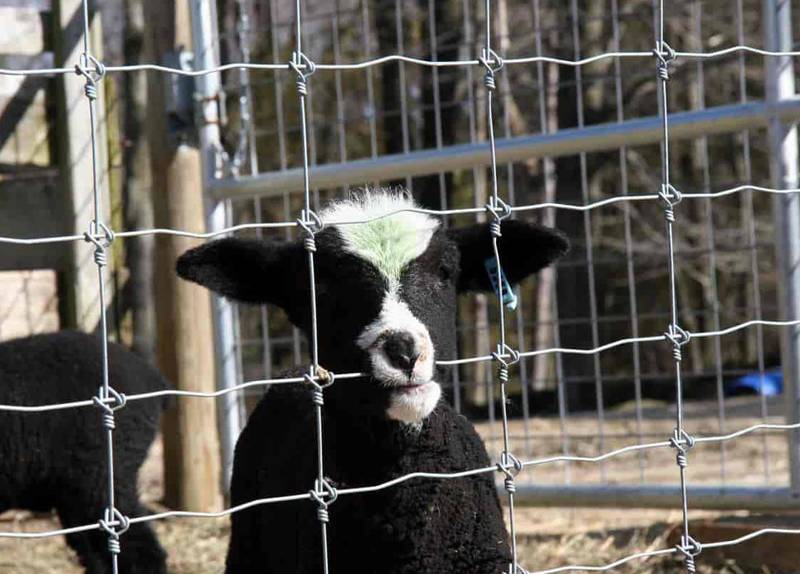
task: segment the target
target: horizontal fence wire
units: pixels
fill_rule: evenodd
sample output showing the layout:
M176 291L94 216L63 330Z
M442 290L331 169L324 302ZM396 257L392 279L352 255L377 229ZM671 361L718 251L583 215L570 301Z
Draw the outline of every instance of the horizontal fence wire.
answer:
M271 71L284 71L291 72L295 70L291 63L265 63L237 62L196 70L190 70L154 64L145 64L114 66L100 66L104 73L124 73L144 71L154 71L190 77L194 77L234 70ZM298 64L296 69L303 71L310 67L315 70L342 71L359 70L390 63L401 62L435 68L450 67L485 66L481 59L452 60L430 60L400 55L389 55L354 63L319 64L321 63ZM580 67L604 60L616 58L653 58L653 51L619 51L617 52L606 52L585 58L572 60L545 56L534 56L493 60L486 60L491 66L501 62L505 65L549 63L563 66ZM709 52L676 51L675 56L679 58L705 60L713 59L735 54L744 53L772 57L800 57L800 51L771 51L744 45L737 45ZM0 75L17 76L49 76L75 74L75 68L63 67L50 68L18 69L0 68Z
M239 224L204 233L191 232L167 228L146 229L117 232L110 230L112 239L136 238L151 235L163 235L202 239L211 239L242 231L265 229L282 229L303 227L299 221L270 222ZM509 207L511 212L517 213L548 209L557 209L584 212L615 204L648 201L656 201L661 199L658 194L643 194L607 198L583 205L552 202L534 203ZM408 208L399 209L362 219L329 220L321 219L322 226L331 225L351 225L362 224L390 217L405 212L444 216L486 213L487 207L440 209ZM724 197L744 192L753 192L777 195L786 195L800 193L800 188L782 189L751 185L740 185L714 192L702 193L684 193L679 196L683 199L710 199ZM0 236L0 244L25 245L36 245L84 241L105 239L108 235L102 234L89 235L85 233L50 237L20 238Z
M187 70L152 64L121 66L106 66L90 57L85 45L86 65L70 68L12 69L0 68L0 76L51 76L78 73L87 78L112 73L151 71L194 77L232 70L292 71L304 79L315 71L328 70L338 71L359 70L394 62L400 62L435 68L477 66L488 68L492 73L507 65L543 63L579 67L608 59L637 58L655 58L664 61L663 22L657 50L637 52L607 52L574 60L540 56L503 59L492 51L488 39L484 58L462 60L427 60L397 54L351 63L314 63L304 56L300 47L300 22L298 1L297 59L289 63L232 63L196 70ZM244 230L300 227L307 229L306 215L311 214L309 200L308 157L304 161L306 202L302 219L295 222L258 223L238 225L207 233L197 233L165 228L115 232L105 228L96 213L94 229L84 234L33 238L0 237L0 244L37 245L85 240L97 246L103 241L152 235L169 235L202 239L208 239ZM727 434L693 437L682 431L671 440L628 446L592 457L565 455L521 461L513 460L524 468L559 463L598 463L611 458L646 450L689 447L697 444L726 442L759 431L798 430L800 424L775 424L761 423ZM695 542L684 531L684 541L677 547L633 554L604 566L585 566L573 565L538 571L528 571L514 564L516 570L530 574L553 574L572 571L607 571L631 561L673 554L699 553L702 548L717 548L739 544L766 534L800 534L800 530L767 528L732 540L703 544ZM589 349L551 348L518 353L505 346L505 334L501 328L501 343L497 352L492 355L436 362L441 365L455 365L496 360L505 366L504 360L553 353L592 355L623 345L656 342L677 342L673 331L661 335L623 339ZM311 492L256 500L218 512L169 511L125 520L131 524L175 517L223 517L258 505L305 500L315 501L322 506L329 493L316 488ZM410 473L376 485L337 490L336 495L366 494L389 488L406 481L421 478L446 480L496 472L508 476L515 466L507 459L495 465L450 473ZM304 377L265 379L250 381L219 391L210 393L171 390L129 395L124 400L139 400L167 396L214 398L252 387L286 383L321 382L313 373ZM523 212L546 209L559 209L585 212L614 204L665 199L663 194L612 197L583 205L550 202L510 207L510 212ZM750 54L772 57L800 57L800 51L769 51L741 44L709 52L671 52L670 58L706 60L737 54ZM101 529L111 532L123 523L113 517L113 492L112 488L108 517L99 523L71 528L39 532L0 532L0 538L42 538ZM36 406L20 405L0 405L0 411L27 412L43 412L96 405L112 406L120 397L109 396L107 382L104 395L93 400ZM743 185L711 193L684 193L679 199L718 198L746 191L774 194L799 193L800 189L778 189L749 185ZM725 329L686 334L686 343L691 338L720 337L751 326L798 326L800 321L751 320ZM416 209L401 210L444 216L486 212L487 208L438 210ZM374 218L350 221L321 221L322 225L343 225L364 223L399 212L392 212ZM491 214L499 199L496 180L496 162L493 156L495 206L487 206ZM667 109L664 105L664 147L668 149L669 139L666 130ZM337 380L366 376L361 373L336 374ZM665 163L665 186L669 188L668 159ZM686 520L686 496L684 483L684 524ZM504 452L508 454L508 432L505 428L506 448ZM310 266L313 274L313 254L309 253ZM666 90L666 77L662 76L664 94ZM99 204L95 189L95 211ZM301 92L301 110L305 94ZM491 120L491 103L487 119ZM319 367L314 356L313 367ZM678 428L681 414L679 403Z
M659 342L672 343L669 334L621 339L594 348L584 349L556 347L523 352L501 353L459 359L435 361L437 366L450 366L494 361L498 359L511 359L514 355L523 358L549 354L595 355L624 345ZM127 401L132 401L168 397L218 398L236 392L257 387L266 387L278 384L300 384L309 382L307 377L280 377L276 378L251 380L213 392L189 391L169 389L144 393L120 394ZM754 326L788 327L800 326L800 320L749 320L718 331L686 332L692 338L708 338L724 336ZM39 405L20 405L0 404L0 411L28 413L47 412L83 407L96 406L98 399ZM367 372L335 373L336 380L354 379L369 376ZM119 402L116 398L111 397L98 402L110 405ZM316 375L310 378L315 382L324 382L323 378Z
M603 566L573 565L566 566L544 570L531 571L519 569L526 574L555 574L563 572L573 572L577 571L590 572L603 572L611 570L632 561L679 553L683 552L680 547L669 548L632 554L621 559ZM800 535L800 529L776 528L765 528L734 539L704 544L696 543L698 550L720 548L741 544L750 540L769 534Z
M496 472L502 473L513 465L495 465L448 473L412 472L382 483L360 487L337 489L337 496L363 494L378 492L408 481L421 478L443 480L463 478ZM174 518L220 518L260 505L306 500L310 498L309 492L289 495L261 498L216 512L168 511L129 519L131 524ZM564 455L520 461L523 468L531 468L550 464L565 463L596 463L623 455L642 451L672 448L672 441L661 441L637 445L632 445L611 451L594 457L573 455ZM788 431L800 429L800 423L788 424L761 423L724 435L714 435L690 437L689 439L694 445L726 442L760 431ZM99 524L89 524L70 528L35 532L0 532L0 538L45 538L99 529ZM683 439L678 443L685 444L687 439Z

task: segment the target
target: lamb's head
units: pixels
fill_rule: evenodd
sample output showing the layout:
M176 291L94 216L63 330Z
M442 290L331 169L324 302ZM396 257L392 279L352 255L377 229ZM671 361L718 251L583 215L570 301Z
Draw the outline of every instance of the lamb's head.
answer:
M337 385L353 385L354 403L395 420L415 424L430 415L441 396L439 381L445 380L447 370L435 361L454 358L456 342L456 302L458 292L493 290L485 262L494 258L488 223L456 229L444 229L437 218L407 210L416 206L406 194L372 191L332 204L319 214L326 226L316 234L316 251L314 259L319 356L321 365L335 372L359 371L371 374L367 382L343 381ZM249 303L272 303L285 309L291 321L310 336L311 328L309 264L303 240L283 241L228 238L208 243L183 254L177 264L178 273L227 297ZM558 231L517 220L505 220L498 243L503 271L512 285L550 263L567 251L568 243Z

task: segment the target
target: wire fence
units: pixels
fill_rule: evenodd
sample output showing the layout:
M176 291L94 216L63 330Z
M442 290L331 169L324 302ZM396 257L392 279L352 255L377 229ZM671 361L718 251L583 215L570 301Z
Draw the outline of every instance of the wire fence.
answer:
M514 215L538 214L543 223L569 228L574 254L557 266L551 313L542 313L543 280L523 282L510 339L521 355L518 377L511 387L516 409L512 435L524 457L595 448L599 453L628 440L631 421L640 442L664 431L662 417L643 400L666 397L668 356L637 340L640 334L660 333L670 319L665 234L649 224L660 214L658 183L641 169L660 161L661 121L640 101L632 110L629 84L654 76L639 65L623 67L620 57L601 66L591 61L580 76L556 81L559 98L574 84L587 95L584 104L559 101L558 107L588 108L581 123L550 126L549 80L541 62L528 66L507 66L499 77L495 108L504 137L498 139L497 156ZM746 116L762 106L787 110L793 103L758 103L758 71L739 54L730 54L704 73L703 59L676 61L674 74L684 89L671 101L670 130L681 167L676 174L687 214L678 243L683 290L682 323L694 333L711 332L778 313L771 243L768 192L796 193L753 183L764 169L763 123L747 121L734 126L719 118ZM424 72L389 62L376 76L339 70L315 79L316 103L309 106L315 202L339 196L349 186L405 183L436 212L457 225L484 215L481 165L490 166L487 138L477 132L486 104L475 67ZM301 204L302 170L288 168L300 154L299 128L286 113L294 99L293 86L271 72L244 81L259 95L254 103L243 89L244 82L231 73L223 81L230 117L223 138L229 151L246 139L259 163L234 171L235 157L209 185L211 200L226 204L229 215L225 225L284 219ZM469 2L447 20L433 7L376 2L307 3L307 48L319 60L369 60L379 25L393 27L397 49L429 61L470 61L477 35L470 28L485 24ZM551 5L549 22L542 13L548 2L499 2L493 24L504 51L545 53L542 38L555 31L564 38L550 44L582 61L582 43L618 54L622 38L636 33L632 21L647 18L645 1L593 12L586 7ZM756 372L762 380L774 375L778 332L757 325L720 343L717 338L699 339L687 353L687 383L694 399L699 390L717 401L717 432L724 433L741 415L744 401L763 423L780 416L775 398L729 399L729 380ZM306 349L281 312L263 309L261 315L242 309L234 320L221 361L234 373L224 385L271 374L300 361ZM672 27L682 44L694 48L717 47L729 37L742 46L759 34L752 2L702 4L702 14L697 1L675 6ZM267 57L285 52L291 40L284 31L293 20L278 2L236 2L237 15L249 14L246 28L226 11L225 28L216 39L227 59L251 52ZM454 407L478 423L491 451L502 452L499 405L484 361L462 361L447 389ZM765 472L754 475L737 463L727 465L725 448L720 449L717 476L705 472L699 480L726 486L741 481L773 485L785 479L779 440L764 441L755 447ZM488 356L489 339L499 336L496 304L473 310L471 301L460 308L458 357ZM566 155L579 175L549 194L547 163ZM595 481L598 496L605 496L610 469L599 464L600 475L564 471L564 486ZM730 152L730 132L744 148L734 177L719 166ZM571 279L590 295L580 310L569 309L571 296L559 293ZM243 397L229 407L233 440L252 402ZM605 354L583 353L562 363L561 353L529 352L531 348L603 349ZM582 393L595 396L596 430L589 430L588 403L576 408L571 398ZM593 93L616 99L616 108L601 125ZM713 166L687 175L687 139L692 139L700 164ZM636 386L635 409L626 420L614 407L632 391ZM665 481L640 457L638 483ZM610 41L584 38L598 20L605 25ZM728 86L702 95L705 76ZM560 432L544 419L557 401ZM624 468L614 468L614 481L637 482ZM558 473L537 474L535 483L558 481ZM736 31L727 35L725 24L724 13L736 19ZM236 122L243 109L262 121ZM383 36L381 50L392 49L391 34ZM643 497L634 494L624 499L635 506ZM599 177L618 161L615 174ZM220 1L220 10L230 10L233 3ZM443 87L455 83L455 97ZM396 86L400 99L387 95ZM641 37L625 43L641 46ZM564 14L555 24L551 13ZM400 75L394 87L386 81ZM522 498L532 501L528 488Z
M518 563L515 524L515 478L523 469L558 463L599 463L617 457L654 449L671 449L675 452L680 483L683 529L679 546L634 554L603 566L571 565L528 573L543 574L572 571L607 571L634 560L671 554L683 557L688 572L696 571L695 558L705 549L736 545L767 534L800 534L800 529L766 528L734 540L702 544L690 536L687 468L690 450L708 444L728 442L760 431L800 431L800 423L781 424L761 423L724 434L693 436L685 430L682 367L683 352L692 339L718 338L752 327L797 327L800 320L772 321L758 318L727 327L693 333L681 327L676 276L675 232L679 225L680 202L690 199L711 199L739 193L796 194L800 189L779 189L745 184L709 193L681 193L671 182L668 88L671 68L677 59L701 60L745 52L770 57L793 57L800 52L763 50L741 45L706 53L674 51L665 40L664 0L656 4L654 33L655 49L649 52L612 52L571 60L541 56L503 59L493 47L492 17L495 12L491 0L485 0L486 38L479 57L465 60L435 61L395 55L349 64L315 64L303 50L303 14L300 0L295 3L294 51L290 63L257 64L246 62L189 71L153 65L106 67L92 56L89 47L89 7L83 0L84 46L80 60L73 69L0 70L0 75L66 75L76 73L83 78L90 115L92 142L94 218L86 234L35 238L0 237L0 243L28 245L47 243L84 241L93 249L98 276L101 325L99 338L103 348L103 379L97 396L73 403L30 405L0 405L0 411L41 412L94 406L100 410L106 435L108 480L107 508L96 524L36 533L0 532L0 537L39 538L96 530L108 533L110 556L115 574L123 536L129 525L171 517L221 517L258 505L307 500L319 507L324 571L328 572L326 507L340 496L363 495L420 478L444 480L494 472L505 481L513 560L509 572L528 572ZM308 115L309 83L314 72L365 69L389 62L398 62L435 68L468 67L480 69L484 78L486 131L491 171L489 200L485 206L461 209L422 209L414 211L443 216L486 214L490 221L493 251L498 269L502 267L497 242L504 220L516 212L553 209L587 212L613 203L660 202L664 215L670 301L670 320L664 333L629 337L600 345L595 331L592 348L551 347L521 352L511 347L502 294L497 303L499 329L494 353L439 362L443 365L496 363L501 400L502 450L495 465L449 473L413 473L367 487L336 490L327 482L322 464L323 441L322 414L325 384L331 381L331 375L323 376L317 350L314 237L326 224L313 211ZM203 234L170 229L150 229L115 232L103 222L98 171L95 110L98 86L107 73L149 70L195 76L231 70L262 70L285 71L295 75L302 142L303 204L297 221L234 225ZM305 377L254 379L211 393L170 390L124 396L109 386L104 269L108 263L109 247L114 240L145 235L168 234L205 239L251 229L296 229L305 236L311 293L310 363ZM312 384L315 389L313 404L308 407L316 409L318 473L309 492L256 500L215 513L174 511L129 518L114 508L113 415L128 402L166 396L220 397L247 389L274 384ZM617 197L580 204L545 202L518 206L501 195L496 148L494 100L499 78L506 65L548 63L579 68L603 59L638 58L656 62L660 116L662 124L660 192L654 194ZM526 459L513 454L507 406L510 371L521 359L550 354L598 355L615 347L666 342L674 363L676 410L674 433L665 440L628 446L593 456L565 455ZM359 373L335 373L337 381L366 375ZM368 220L340 222L336 225L359 224ZM571 9L577 13L575 0Z

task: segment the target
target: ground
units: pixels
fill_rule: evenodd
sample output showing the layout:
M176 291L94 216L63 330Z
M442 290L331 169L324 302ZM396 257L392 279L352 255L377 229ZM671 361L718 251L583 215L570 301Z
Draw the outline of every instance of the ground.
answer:
M674 546L682 514L677 510L530 508L516 508L520 563L531 572L570 564L605 565L632 553ZM228 533L228 519L176 519L159 521L155 525L160 539L170 555L170 571L174 574L210 574L222 571ZM546 465L517 479L562 484L567 476L572 483L600 482L604 473L609 483L673 483L677 475L673 450L648 451L644 456L626 454L609 461L603 468L598 464ZM725 472L729 484L758 484L785 485L787 470L785 433L771 433L726 443ZM0 574L80 574L75 558L61 538L18 540L0 538ZM527 460L560 453L562 445L558 418L536 418L529 421L512 421L513 450ZM743 546L725 554L705 553L698 563L698 572L725 574L786 574L798 570L770 567L752 558L758 554L754 546ZM693 484L712 484L720 481L722 453L719 445L701 445L690 454L689 477ZM604 425L604 452L636 441L637 425L632 409L623 407L608 413ZM597 417L593 415L573 415L568 422L571 435L569 451L580 454L596 454L599 446ZM0 531L40 531L59 528L52 516L13 511L0 515ZM691 510L692 521L723 520L754 523L760 527L780 523L800 528L800 516L775 518L753 516L746 512L718 512ZM695 435L717 434L720 428L715 402L687 405L687 428ZM156 510L162 510L158 503L161 493L160 444L155 444L140 478L147 503ZM659 441L670 434L673 423L666 405L653 404L643 411L644 442ZM759 422L760 402L752 399L736 399L727 405L727 428L732 431ZM665 574L686 571L674 557L634 561L613 570L620 573ZM799 544L790 537L777 535L770 553L792 553ZM498 445L501 429L498 424L483 423L477 426L489 445ZM698 522L696 530L710 536L713 531ZM772 416L770 422L782 422L780 416ZM779 414L778 404L772 404L771 411Z

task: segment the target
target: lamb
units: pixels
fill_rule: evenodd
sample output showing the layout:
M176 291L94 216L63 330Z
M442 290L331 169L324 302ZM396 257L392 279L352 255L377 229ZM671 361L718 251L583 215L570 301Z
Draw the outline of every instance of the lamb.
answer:
M0 412L0 513L12 508L46 512L55 509L64 528L93 524L103 517L107 502L107 473L105 434L100 414L96 409L75 408L44 413ZM101 346L96 336L65 331L13 340L0 344L0 403L18 405L80 401L95 396L101 383L102 363ZM137 491L137 474L157 431L163 400L130 401L115 413L114 451L115 471L115 507L129 519L143 514ZM133 524L121 537L122 552L119 556L120 574L162 574L166 572L165 554L149 524ZM109 374L111 386L119 393L131 394L165 389L166 385L159 373L140 358L116 344L109 344ZM111 572L107 533L98 530L66 535L67 542L74 549L87 574L105 574Z
M315 275L320 365L331 372L366 372L367 377L337 381L323 392L324 466L326 481L337 489L375 485L415 471L442 473L492 466L484 446L473 426L441 400L440 381L448 380L447 370L435 361L455 357L457 293L493 289L484 263L493 256L489 223L446 231L434 217L406 210L416 207L408 195L374 190L330 205L320 215L326 226L316 234ZM490 574L508 570L510 559L509 542L491 472L458 479L414 479L368 494L340 496L329 505L328 544L330 572ZM236 447L230 499L235 506L255 499L308 492L317 474L315 413L310 385L281 384L269 389L250 417ZM179 275L240 302L278 304L304 333L310 333L309 277L304 243L228 238L204 244L181 255L176 268ZM233 514L226 574L321 572L321 537L315 505L301 501L259 505ZM512 284L553 262L569 248L560 232L523 221L506 220L499 241L503 270ZM336 223L392 214L360 225Z

